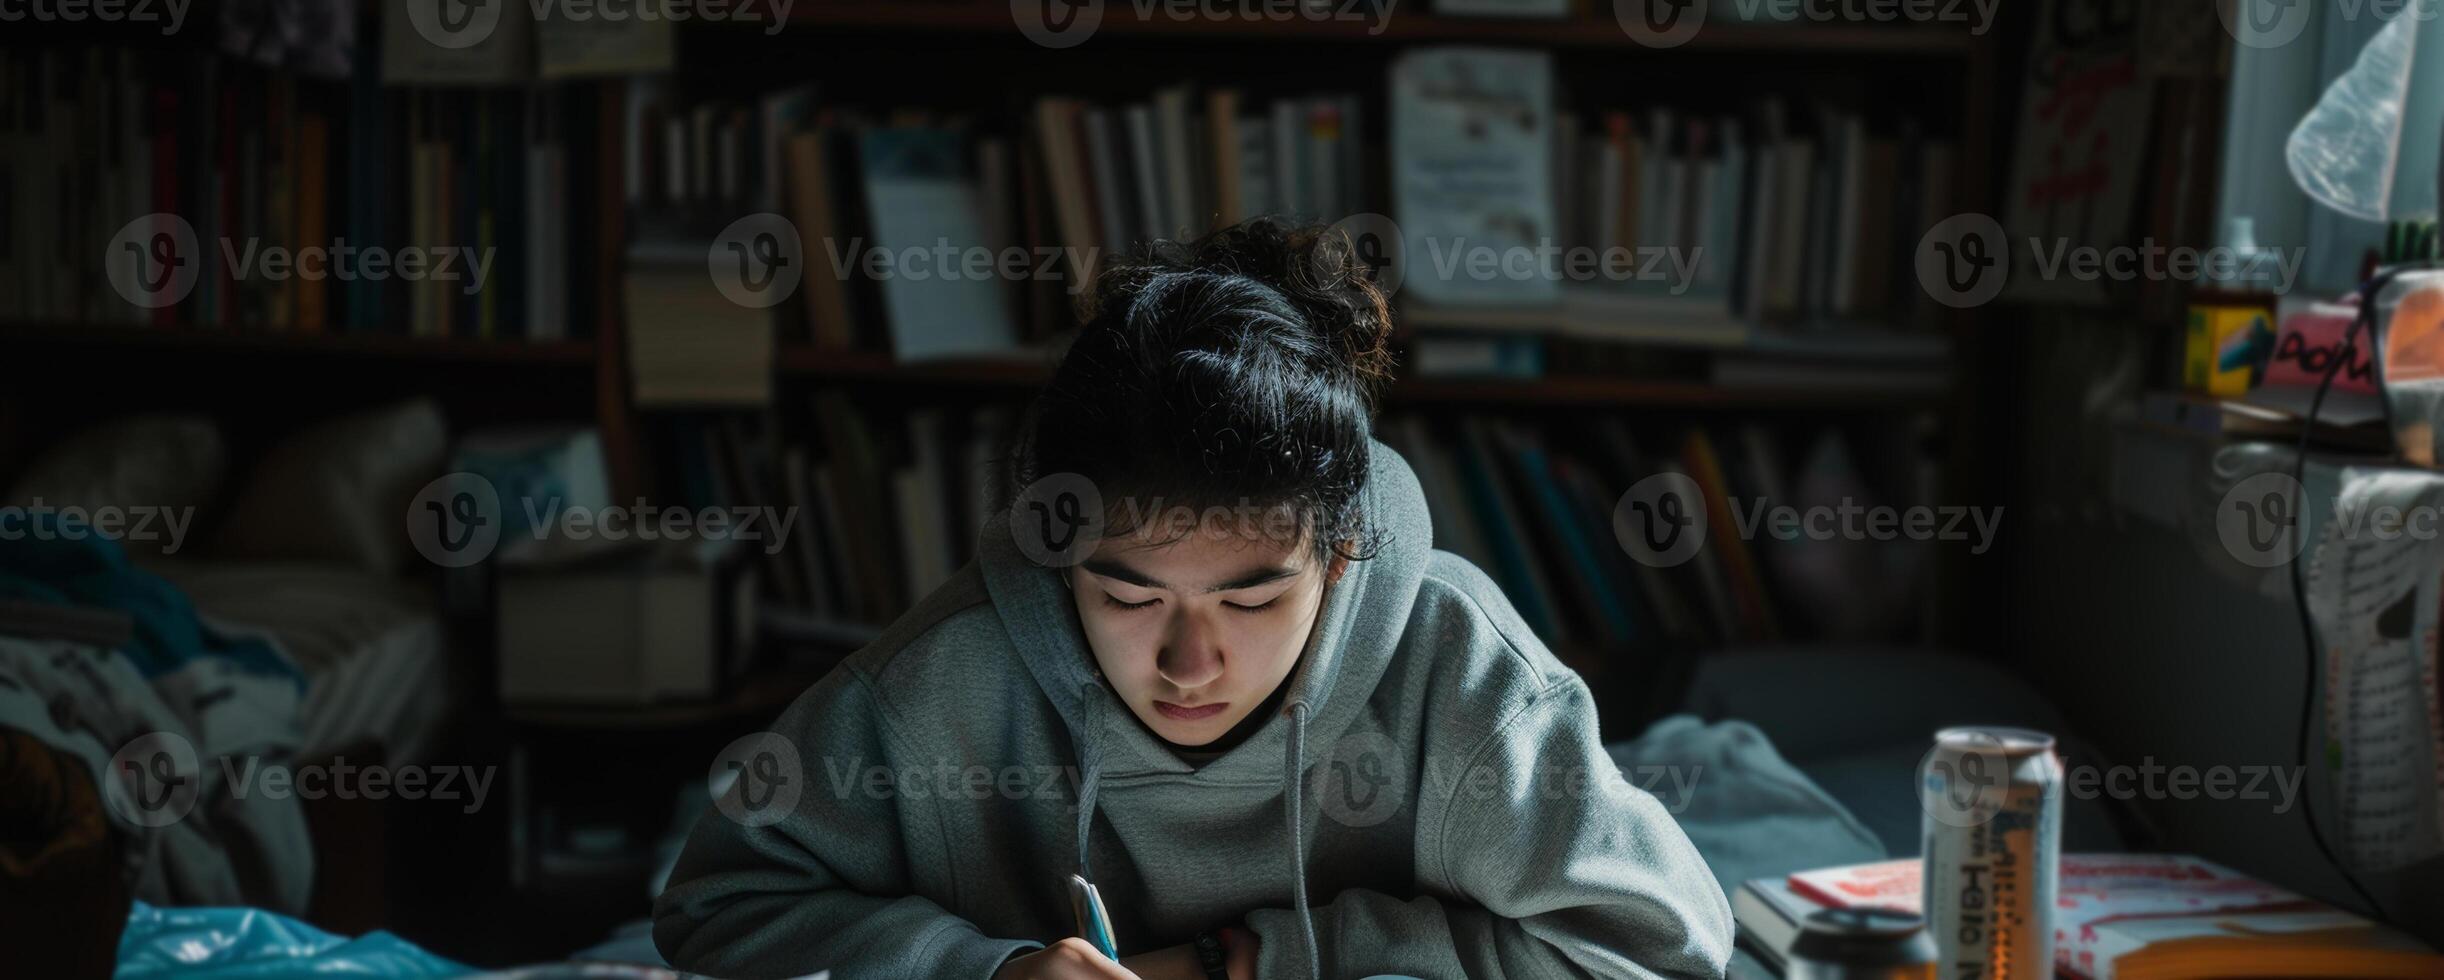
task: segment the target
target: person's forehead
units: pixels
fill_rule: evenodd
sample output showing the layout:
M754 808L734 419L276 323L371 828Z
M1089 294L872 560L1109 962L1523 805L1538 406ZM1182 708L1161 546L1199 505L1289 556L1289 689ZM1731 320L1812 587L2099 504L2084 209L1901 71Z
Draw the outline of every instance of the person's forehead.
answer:
M1142 541L1133 535L1104 540L1089 558L1089 572L1116 567L1129 570L1172 587L1192 590L1244 580L1272 570L1305 571L1307 553L1297 543L1260 534L1210 534L1201 532Z

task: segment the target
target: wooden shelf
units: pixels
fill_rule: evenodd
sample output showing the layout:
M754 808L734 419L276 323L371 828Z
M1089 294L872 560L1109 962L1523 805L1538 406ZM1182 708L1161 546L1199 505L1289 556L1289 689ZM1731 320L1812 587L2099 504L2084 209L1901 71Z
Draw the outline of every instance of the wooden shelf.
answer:
M1911 409L1939 406L1943 393L1920 391L1726 387L1697 382L1665 381L1593 376L1560 376L1524 381L1435 378L1393 382L1387 393L1389 403L1415 405L1607 406L1734 410Z
M978 385L1021 388L1039 385L1050 377L1051 362L1036 358L1007 358L943 361L903 365L882 354L865 351L844 352L822 350L803 345L784 345L775 359L783 376L838 382L907 383L933 386L956 385Z
M528 728L583 732L658 731L742 722L761 724L788 706L797 696L823 678L820 671L771 668L753 672L737 680L726 695L718 699L635 705L541 704L503 704L502 717L511 724Z
M406 335L339 332L317 333L281 332L250 328L180 327L163 328L108 324L0 323L0 346L99 346L190 352L222 352L320 356L443 363L592 366L598 349L591 341L530 342L512 339L419 338Z
M1628 36L1610 15L1550 20L1462 17L1411 10L1415 3L1403 3L1378 25L1371 13L1364 19L1289 19L1173 17L1158 5L1154 16L1140 18L1134 3L1106 3L1095 35L1213 40L1404 43L1452 41L1590 49L1651 50ZM1962 31L1937 28L1709 23L1677 51L1850 55L1900 55L1966 59L1978 39ZM805 0L790 9L790 25L849 29L1018 34L1009 4L996 2L926 2L922 0Z
M1724 387L1698 382L1565 375L1528 380L1440 378L1397 380L1385 392L1388 404L1417 406L1457 405L1662 407L1723 410L1924 408L1940 405L1944 393L1931 391ZM822 382L933 387L986 387L1021 390L1042 384L1050 376L1049 364L1033 360L1003 359L901 365L873 352L831 352L802 347L785 348L777 359L784 376Z

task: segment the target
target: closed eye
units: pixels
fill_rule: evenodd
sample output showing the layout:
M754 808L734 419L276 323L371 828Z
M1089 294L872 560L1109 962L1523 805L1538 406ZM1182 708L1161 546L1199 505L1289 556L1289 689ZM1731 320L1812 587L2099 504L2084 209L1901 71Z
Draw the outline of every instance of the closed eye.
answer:
M1256 612L1265 610L1273 606L1278 602L1280 597L1276 597L1259 604L1249 605L1228 602L1222 603L1227 607L1237 610L1248 612Z
M1115 608L1131 610L1148 608L1161 602L1159 597L1133 603L1120 600L1106 592L1104 595L1107 605Z

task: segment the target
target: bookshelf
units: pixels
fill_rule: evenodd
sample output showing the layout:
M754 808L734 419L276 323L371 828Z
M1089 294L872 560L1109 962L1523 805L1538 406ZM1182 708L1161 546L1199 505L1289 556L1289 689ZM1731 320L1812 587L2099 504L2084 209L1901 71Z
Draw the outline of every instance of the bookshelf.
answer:
M166 353L296 355L344 362L350 360L408 361L426 364L517 365L563 368L592 367L598 355L597 345L588 341L543 342L414 337L396 333L312 333L243 328L193 327L166 328L86 323L0 323L0 345L55 348L81 347Z
M999 214L1045 207L1013 241L1067 241L1043 175L1027 176L1044 147L1027 141L1027 101L1055 97L1114 114L1158 84L1245 86L1242 117L1262 122L1261 104L1347 99L1351 151L1340 211L1389 210L1386 65L1414 45L1460 44L1539 49L1556 54L1555 86L1579 136L1597 133L1600 116L1667 105L1684 112L1671 129L1740 112L1763 92L1806 99L1821 88L1919 123L1958 147L1952 201L1971 210L1987 199L1996 114L1969 93L1990 92L1998 75L1995 38L1952 29L1710 22L1688 45L1650 50L1625 34L1601 1L1554 20L1452 16L1404 2L1384 21L1141 17L1133 5L1107 4L1095 38L1080 50L1050 52L1019 37L1008 4L994 0L815 0L790 7L787 28L774 34L722 21L677 25L676 70L658 81L617 76L563 83L549 109L582 124L554 136L569 161L591 169L562 207L571 277L567 329L588 340L473 339L462 316L454 337L413 337L405 304L376 304L380 322L308 333L259 328L241 305L236 328L118 326L65 320L0 323L0 347L92 362L91 371L147 380L180 375L188 358L209 358L246 392L311 377L315 399L330 391L438 390L486 409L494 402L600 429L616 496L674 499L690 492L676 428L703 424L693 410L639 404L629 336L642 331L622 282L640 269L634 245L660 242L656 218L687 217L686 206L794 211L795 204L749 203L754 194L654 191L677 168L658 152L622 155L639 84L664 125L747 116L760 100L811 82L813 107L870 122L905 114L962 119L1004 144L1003 172L1017 172ZM1666 353L1669 370L1649 370L1643 355L1552 363L1542 376L1523 379L1406 375L1385 389L1386 412L1448 420L1477 413L1560 423L1618 415L1651 427L1748 422L1891 426L1898 420L1940 415L1971 435L1940 440L1944 485L1966 489L1978 449L1978 386L1962 382L1985 358L1962 315L1944 321L1954 343L1945 384L1876 387L1726 386L1683 369L1695 354ZM990 359L895 361L887 322L866 296L849 317L817 317L792 298L775 327L770 403L750 409L757 450L823 457L831 441L807 423L813 398L845 395L875 430L885 468L905 461L911 419L1012 406L1049 377L1067 306L1017 296L1028 353ZM450 118L480 96L430 98L381 92L394 143L449 142L464 135L417 129L417 117ZM328 87L306 102L345 134L336 97L363 95ZM387 171L378 179L411 185L405 201L454 200ZM854 337L852 350L816 346L817 324ZM490 329L512 339L523 332L519 314L506 312ZM680 271L702 278L701 252L681 251ZM40 379L47 389L75 390L65 379ZM44 373L29 358L19 371L32 380ZM250 99L259 81L235 71Z
M1559 375L1519 381L1429 377L1395 380L1384 392L1389 407L1475 406L1711 409L1715 410L1800 411L1853 409L1909 411L1941 407L1942 393L1901 389L1837 390L1765 387L1728 387L1696 382L1653 380L1595 375ZM885 384L940 388L985 388L1020 394L1048 379L1051 365L1036 359L972 359L904 365L872 352L838 352L799 345L783 349L777 364L783 377L811 384L862 385Z

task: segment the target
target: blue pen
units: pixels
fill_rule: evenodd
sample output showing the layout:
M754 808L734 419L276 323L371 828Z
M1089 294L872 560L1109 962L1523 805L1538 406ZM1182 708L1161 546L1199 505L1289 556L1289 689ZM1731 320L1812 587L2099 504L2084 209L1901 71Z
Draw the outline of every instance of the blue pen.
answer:
M1112 960L1117 961L1119 956L1109 917L1095 886L1081 875L1072 874L1067 881L1079 933Z

